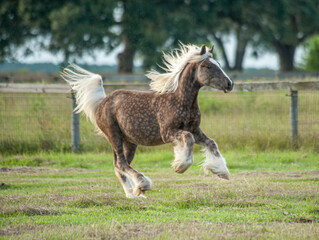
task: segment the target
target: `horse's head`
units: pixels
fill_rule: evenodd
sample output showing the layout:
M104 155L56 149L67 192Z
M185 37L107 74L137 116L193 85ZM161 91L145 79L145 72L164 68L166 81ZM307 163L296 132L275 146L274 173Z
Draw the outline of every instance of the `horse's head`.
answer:
M226 93L231 91L233 88L233 82L222 69L218 62L211 57L207 57L205 60L200 63L198 67L197 78L200 84L205 86L209 86L217 89L222 90ZM206 51L206 47L207 46L203 45L199 54L203 55L205 54L207 55ZM208 51L212 54L213 50L213 47Z

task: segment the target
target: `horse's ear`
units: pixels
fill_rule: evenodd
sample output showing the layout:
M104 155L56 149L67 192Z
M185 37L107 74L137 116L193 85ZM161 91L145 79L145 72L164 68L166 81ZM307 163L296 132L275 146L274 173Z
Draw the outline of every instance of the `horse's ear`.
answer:
M204 44L201 48L201 50L199 54L202 55L206 53L206 47Z
M212 45L211 49L208 51L211 53L213 53L214 45Z

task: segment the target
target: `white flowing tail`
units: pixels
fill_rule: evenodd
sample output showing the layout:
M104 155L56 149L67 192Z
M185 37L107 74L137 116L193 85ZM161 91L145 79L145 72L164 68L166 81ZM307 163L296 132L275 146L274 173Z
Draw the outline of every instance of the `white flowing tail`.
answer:
M102 101L106 96L104 91L102 78L100 75L92 73L74 64L70 64L70 66L66 68L61 72L61 76L65 81L69 83L72 89L75 93L77 105L75 112L79 113L83 111L93 124L96 125L96 121L95 114L98 107ZM73 70L70 69L73 68Z

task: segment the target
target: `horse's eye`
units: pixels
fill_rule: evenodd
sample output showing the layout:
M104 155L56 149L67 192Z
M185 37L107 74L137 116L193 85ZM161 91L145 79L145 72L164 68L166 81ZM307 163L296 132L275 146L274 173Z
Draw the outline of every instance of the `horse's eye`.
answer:
M213 67L210 65L205 66L209 69Z

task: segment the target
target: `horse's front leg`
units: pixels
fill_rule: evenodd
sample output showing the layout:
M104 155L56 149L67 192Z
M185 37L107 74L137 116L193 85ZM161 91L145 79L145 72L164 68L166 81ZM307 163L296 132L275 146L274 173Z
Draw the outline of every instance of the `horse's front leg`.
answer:
M195 141L193 136L191 132L180 130L173 130L171 129L166 131L166 133L163 138L164 142L172 142L174 146L174 155L175 157L173 163L172 161L172 165L177 173L184 173L193 163L193 145Z
M230 178L230 174L228 169L226 165L226 161L225 160L219 151L216 142L208 137L199 129L193 133L193 135L195 139L195 143L205 147L205 159L203 165L205 171L210 171L217 175L221 178L229 180Z

